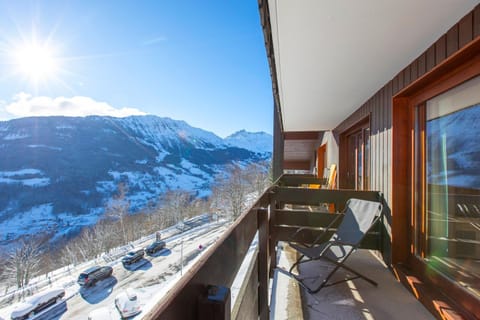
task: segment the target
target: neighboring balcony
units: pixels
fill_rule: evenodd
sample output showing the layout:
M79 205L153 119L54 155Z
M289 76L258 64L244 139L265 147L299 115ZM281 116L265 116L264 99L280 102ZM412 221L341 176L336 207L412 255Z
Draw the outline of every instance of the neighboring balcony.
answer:
M334 190L311 188L324 182L307 175L284 175L259 198L257 202L228 229L225 233L179 281L152 310L144 315L144 319L286 319L294 318L323 319L433 319L433 317L395 277L393 272L387 267L391 254L389 210L380 192L372 191ZM298 227L306 227L306 232L302 232L302 241L309 242L334 220L350 198L358 198L383 203L382 217L361 243L361 249L356 251L349 259L349 266L361 272L378 282L377 288L361 278L325 288L311 295L283 270L290 267L297 254L285 243ZM300 265L298 272L317 276L324 266L319 261ZM346 275L342 271L334 274L339 280Z

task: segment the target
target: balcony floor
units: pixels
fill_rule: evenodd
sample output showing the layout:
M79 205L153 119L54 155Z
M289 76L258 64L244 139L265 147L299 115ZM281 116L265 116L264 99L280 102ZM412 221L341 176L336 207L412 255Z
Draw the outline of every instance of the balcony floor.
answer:
M271 319L277 320L288 319L419 319L435 319L395 277L387 267L368 250L358 250L347 260L349 266L378 282L378 288L361 279L357 279L329 287L324 288L314 295L310 294L295 281L277 269L271 287ZM316 261L300 265L300 274L305 275L316 274L327 271L326 267L324 262ZM288 269L291 264L295 254L286 243L278 258L278 266ZM347 273L340 269L332 279L333 281L341 279Z

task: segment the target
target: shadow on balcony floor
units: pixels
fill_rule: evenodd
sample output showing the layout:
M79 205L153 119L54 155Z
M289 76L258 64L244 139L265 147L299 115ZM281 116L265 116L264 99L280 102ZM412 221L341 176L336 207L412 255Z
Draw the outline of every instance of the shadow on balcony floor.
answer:
M295 281L283 273L276 270L271 289L271 319L277 320L290 319L406 319L435 319L432 315L395 278L388 268L368 250L358 250L349 259L349 265L362 273L378 282L378 287L373 286L361 279L350 281L322 289L314 295L310 294ZM300 274L305 275L313 275L330 270L324 262L316 261L300 265ZM287 269L293 262L294 254L292 249L286 244L285 249L280 252L278 266ZM340 280L347 274L342 269L335 274L332 281Z

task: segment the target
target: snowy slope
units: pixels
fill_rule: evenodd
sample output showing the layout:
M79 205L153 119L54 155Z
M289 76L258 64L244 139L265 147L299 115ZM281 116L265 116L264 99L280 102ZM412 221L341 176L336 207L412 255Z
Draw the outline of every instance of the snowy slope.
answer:
M250 134L244 131L223 139L210 132L189 126L186 122L152 116L136 116L120 118L92 116L83 118L75 117L33 117L0 122L0 210L0 249L23 235L45 230L53 237L66 236L77 231L84 226L94 224L102 215L106 202L117 192L118 184L123 183L128 189L127 196L133 212L140 210L150 201L155 201L165 190L180 189L191 191L199 197L209 196L212 179L229 164L233 162L246 164L270 159L272 147L262 141L268 140L268 135L255 133L249 141L257 141L256 145L247 142Z

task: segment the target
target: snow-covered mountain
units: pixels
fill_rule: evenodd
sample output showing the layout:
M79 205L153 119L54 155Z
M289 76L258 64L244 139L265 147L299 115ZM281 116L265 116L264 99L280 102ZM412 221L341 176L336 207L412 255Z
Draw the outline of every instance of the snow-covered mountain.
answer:
M248 132L244 130L241 130L225 138L225 143L230 146L247 149L253 151L262 153L266 150L272 150L273 146L273 141L271 135L264 132Z
M94 224L103 213L105 203L115 192L120 181L128 187L127 197L133 210L141 209L150 201L155 201L161 193L171 189L191 190L201 197L208 195L213 177L233 161L245 164L270 159L272 149L272 137L264 133L250 133L242 131L223 139L210 132L189 126L186 122L152 116L136 116L121 118L92 116L88 117L33 117L0 122L0 245L23 235L38 232L50 232L57 236L66 235L86 225Z

